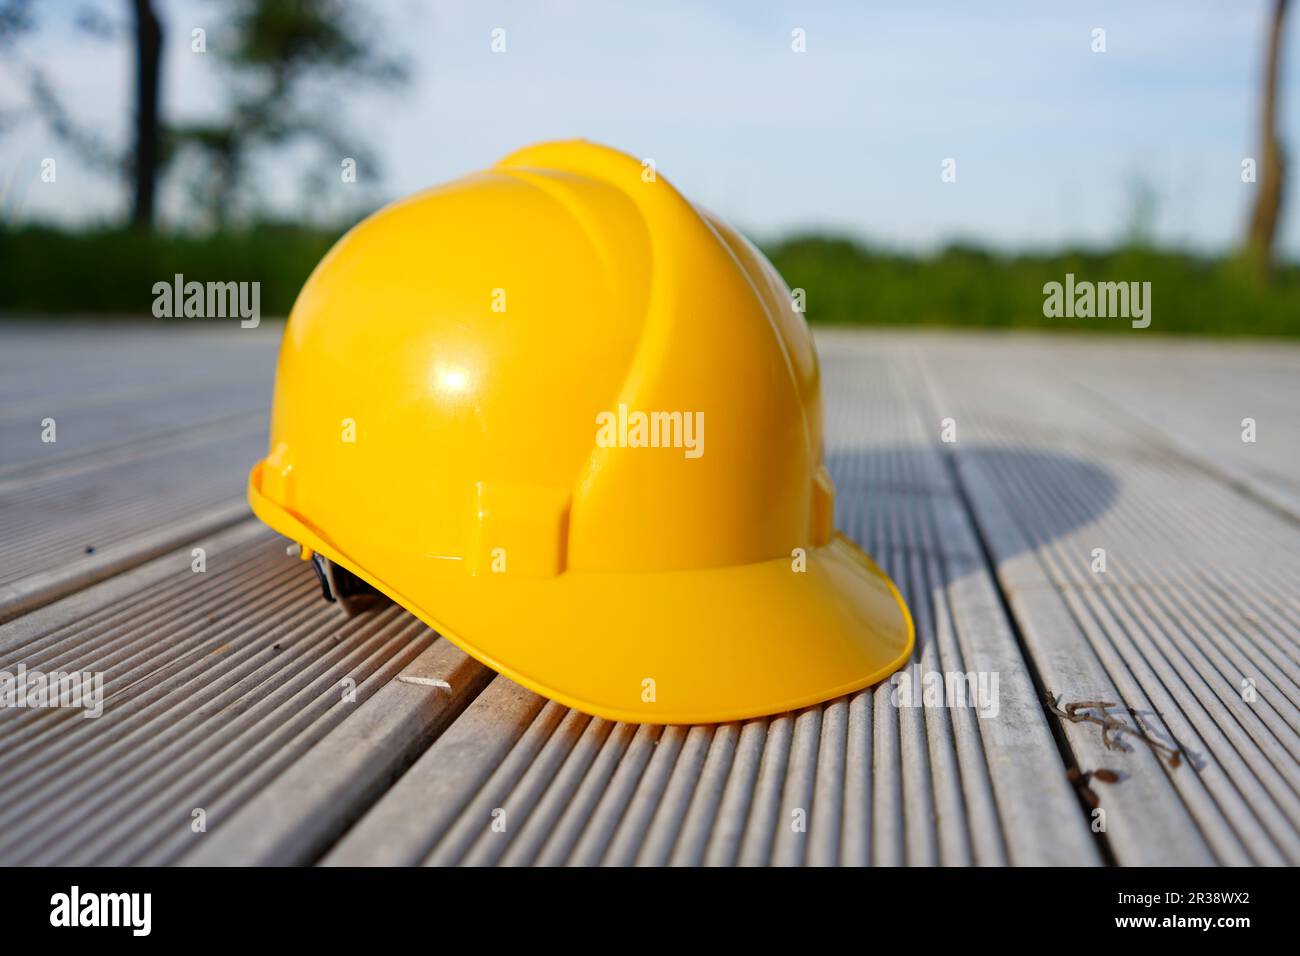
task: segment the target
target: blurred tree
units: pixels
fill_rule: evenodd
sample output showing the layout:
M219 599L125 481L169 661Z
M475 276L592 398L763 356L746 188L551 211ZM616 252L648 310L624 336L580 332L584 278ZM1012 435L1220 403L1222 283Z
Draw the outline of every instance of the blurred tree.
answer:
M1271 17L1262 92L1260 175L1256 200L1250 220L1245 249L1245 255L1249 265L1258 276L1266 278L1271 274L1273 261L1273 246L1285 192L1286 157L1278 136L1276 119L1277 109L1279 68L1283 30L1289 0L1275 0Z
M135 41L135 98L134 143L129 164L133 185L132 225L141 228L151 228L154 217L156 184L161 160L160 143L159 90L162 44L162 27L149 0L132 0Z
M404 65L375 51L379 43L364 28L357 5L338 0L234 0L230 31L215 53L229 74L229 113L217 121L181 124L169 130L173 152L197 154L201 165L193 180L192 195L213 221L220 225L242 206L257 208L257 190L249 178L250 160L259 148L279 148L303 140L318 146L336 164L346 156L374 168L376 159L347 136L337 124L338 102L350 79L389 85L406 79Z
M125 174L131 185L132 200L130 220L133 226L148 230L153 225L157 181L162 163L159 94L163 34L161 24L150 0L130 0L129 5L133 23L135 80L131 147L124 153L106 146L95 132L73 118L43 70L36 68L31 69L30 87L33 103L55 134L79 153L90 166L112 174ZM125 30L98 8L84 5L76 12L76 26L84 32L101 39L112 39ZM31 4L25 0L0 0L0 45L7 29L11 35L31 28Z
M219 32L212 54L226 71L227 104L220 118L198 122L168 124L160 114L163 23L153 0L128 0L135 71L132 144L126 151L105 145L96 131L74 118L41 68L30 68L30 90L35 107L58 137L69 144L92 166L127 179L131 189L131 223L145 230L153 227L159 178L178 160L190 160L190 194L210 222L221 225L242 206L256 211L258 196L249 174L254 153L307 140L324 149L335 163L345 156L375 168L375 159L349 139L339 124L339 102L350 81L396 83L406 78L403 64L376 52L379 45L359 4L339 0L224 0L226 30ZM78 29L104 40L127 34L128 27L92 2L83 4L75 16ZM0 0L0 49L32 27L32 0Z
M0 49L8 44L16 35L31 29L32 23L31 14L32 0L0 0Z
M32 0L0 0L0 51L4 51L11 47L19 35L30 30L33 24L31 14ZM0 111L0 131L4 130L15 111Z

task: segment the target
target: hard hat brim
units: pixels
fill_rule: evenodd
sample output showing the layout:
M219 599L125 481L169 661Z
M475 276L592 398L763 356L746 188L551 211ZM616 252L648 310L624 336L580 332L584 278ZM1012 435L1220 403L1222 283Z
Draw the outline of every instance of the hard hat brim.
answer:
M254 514L274 529L348 569L403 606L471 656L527 688L582 712L617 721L663 724L719 723L785 712L854 692L883 680L908 661L914 645L914 626L903 599L889 577L849 539L836 533L826 545L808 549L801 563L795 556L738 566L675 571L603 572L573 570L549 577L467 572L459 560L401 552L338 546L320 531L260 493L261 462L249 474L248 497ZM367 568L384 567L382 578Z

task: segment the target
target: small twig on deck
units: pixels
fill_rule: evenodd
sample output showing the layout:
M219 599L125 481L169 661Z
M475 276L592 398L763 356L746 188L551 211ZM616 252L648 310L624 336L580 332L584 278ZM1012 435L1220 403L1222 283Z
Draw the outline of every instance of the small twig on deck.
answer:
M1181 765L1182 753L1178 748L1169 746L1149 735L1135 715L1131 726L1108 712L1112 708L1119 708L1120 704L1103 701L1074 701L1061 708L1059 696L1048 694L1047 705L1049 710L1060 718L1074 722L1089 722L1102 727L1102 742L1107 749L1124 751L1129 750L1121 738L1123 734L1128 733L1140 740L1157 753L1165 756L1172 768Z

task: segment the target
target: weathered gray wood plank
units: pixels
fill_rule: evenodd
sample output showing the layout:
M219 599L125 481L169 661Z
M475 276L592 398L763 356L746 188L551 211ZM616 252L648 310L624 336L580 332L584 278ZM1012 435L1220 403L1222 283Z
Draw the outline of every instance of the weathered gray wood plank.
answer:
M179 861L186 865L292 865L314 861L450 721L483 689L493 673L444 640L438 640L307 752L297 762L246 803L231 817Z
M1296 350L1240 352L1217 366L1207 349L1173 349L1154 362L1149 346L1134 357L1116 345L1049 349L1040 342L987 343L940 341L923 353L935 407L957 419L959 439L949 448L1043 683L1069 700L1112 699L1136 710L1157 736L1180 744L1193 758L1174 769L1139 743L1127 755L1103 747L1096 726L1065 722L1062 729L1082 767L1108 766L1125 772L1121 784L1096 788L1107 812L1108 844L1121 862L1297 862L1300 818L1297 713L1295 598L1300 592L1300 535L1278 487L1221 437L1239 442L1240 423L1224 420L1230 382L1259 365L1265 378L1284 366L1300 373ZM1298 472L1300 448L1286 437L1295 429L1294 410L1278 399L1288 391L1277 382L1245 399L1272 431L1268 466ZM1094 571L1096 547L1106 551L1106 572ZM1242 697L1246 679L1255 682L1257 700ZM1235 461L1236 477L1224 473L1224 460Z
M207 571L194 572L189 545L0 627L0 670L78 670L103 675L103 715L87 720L77 708L4 709L0 711L0 858L6 864L168 862L208 835L193 828L200 819L212 831L386 684L433 639L432 633L397 609L343 623L319 598L314 583L275 536L251 521L198 543L207 550ZM355 684L355 697L347 700L341 691L345 681Z
M897 706L892 683L794 714L715 727L644 728L589 718L541 699L484 671L396 607L348 620L320 601L312 576L242 510L243 479L262 439L276 333L201 328L98 331L0 327L0 613L0 664L100 670L111 694L104 718L85 720L67 711L0 712L0 862L324 862L328 864L966 864L1100 862L1103 851L1124 863L1294 863L1300 860L1300 539L1292 495L1299 470L1295 348L1132 340L831 331L821 334L829 463L837 483L837 523L881 561L906 594L918 627L917 653L905 673L997 675L996 714L945 705ZM1048 718L1039 691L1123 702L1158 738L1179 743L1193 759L1175 769L1139 743L1125 754L1104 747L1097 726ZM1122 771L1119 784L1094 783L1107 823L1099 835L1066 778L1067 762ZM59 447L34 447L30 418L49 406L61 423ZM394 680L405 667L408 678L441 674L453 689ZM1240 443L1240 417L1258 419L1257 444ZM209 571L190 571L191 544L207 548ZM1107 549L1107 573L1091 571L1093 548ZM941 419L955 419L957 442L940 441ZM357 681L357 703L340 699L342 678ZM194 809L206 811L207 833L192 829Z
M220 330L203 326L155 327L36 326L0 324L0 542L0 622L244 518L243 481L252 462L263 452L277 336L274 329Z
M830 460L837 479L840 524L866 544L896 578L917 612L919 639L914 674L937 669L998 671L1000 716L987 719L961 707L895 707L889 685L790 715L714 728L608 727L550 705L529 708L530 720L495 723L489 735L478 714L509 685L500 678L325 857L330 864L425 863L682 863L739 864L1090 862L1099 860L1032 684L955 488L907 398L901 374L867 356L836 356L826 363ZM463 721L479 722L475 734L460 733Z

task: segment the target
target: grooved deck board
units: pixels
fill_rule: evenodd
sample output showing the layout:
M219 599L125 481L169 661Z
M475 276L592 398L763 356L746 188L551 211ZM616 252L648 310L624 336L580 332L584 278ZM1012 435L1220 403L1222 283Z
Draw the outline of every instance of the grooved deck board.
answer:
M1047 689L1074 699L1107 699L1136 711L1159 738L1181 745L1190 759L1175 769L1138 742L1125 754L1103 746L1096 726L1066 722L1063 729L1082 766L1115 768L1128 778L1103 792L1116 859L1126 863L1296 863L1300 857L1300 723L1295 612L1300 606L1300 530L1283 506L1223 480L1215 471L1219 447L1235 440L1239 472L1256 475L1235 411L1203 424L1196 449L1152 433L1141 415L1116 414L1111 401L1088 398L1111 390L1122 360L1096 365L1053 358L1035 347L998 351L997 360L1006 373L990 379L981 366L993 357L985 345L933 350L925 359L935 404L956 407L960 438L949 448L998 565L999 574ZM1295 464L1294 417L1270 392L1271 402L1253 400L1262 424L1276 435L1259 458ZM1015 467L1013 455L1031 435L1034 449L1054 452L1033 467ZM1204 388L1205 356L1198 354L1184 374ZM1254 611L1274 617L1281 626L1255 625L1242 617ZM1256 700L1243 700L1243 681L1255 683ZM1106 570L1093 570L1097 548L1105 550ZM1150 388L1157 400L1142 407L1171 402L1169 394ZM1205 469L1186 459L1189 453L1206 456ZM1171 382L1168 362L1155 381Z
M244 803L318 743L436 639L432 632L397 608L342 623L316 596L316 584L288 562L280 539L251 520L202 544L207 551L207 571L192 571L189 547L148 563L126 577L107 581L80 597L66 598L0 629L0 656L6 670L81 670L103 674L104 712L91 719L70 708L6 710L0 742L0 859L9 864L113 864L172 861L208 834L193 829L200 811L204 825L216 829Z
M396 606L348 619L321 600L314 576L240 506L248 466L262 451L278 328L0 326L0 622L0 668L88 669L104 674L107 702L95 720L69 709L0 709L0 863L824 865L1095 863L1296 864L1300 859L1300 356L1294 345L1174 341L1136 334L1102 338L826 330L818 334L837 525L870 552L904 592L917 624L917 650L899 681L972 673L998 682L993 706L897 705L898 681L786 715L716 726L658 728L601 721L549 702L484 669ZM1068 701L1103 699L1188 756L1178 767L1127 734L1125 751L1106 747L1098 726L1061 720L1044 708L1044 689ZM1120 772L1118 784L1093 783L1106 828L1065 778L1074 765ZM57 419L59 442L40 443L40 421ZM1241 442L1241 419L1255 418L1258 442ZM193 547L205 549L206 571L192 570Z
M583 745L592 728L584 717L547 703L529 721L513 724L511 748L492 762L493 773L463 781L467 794L454 817L440 800L431 814L430 782L459 771L460 755L448 756L435 743L326 859L335 864L533 862L619 865L700 861L749 865L860 862L887 864L1100 862L1100 856L1067 783L1055 744L966 516L936 450L924 444L922 423L906 398L905 377L883 360L827 357L823 364L828 411L827 450L837 489L837 523L880 561L906 595L919 629L912 676L934 671L998 670L1000 719L984 719L967 709L892 706L890 684L792 714L716 728L602 728L599 744ZM576 799L572 779L579 773L592 777L591 792ZM548 845L535 831L572 834ZM397 842L385 836L397 822L406 835ZM871 766L869 785L857 782L865 761ZM554 785L562 796L547 802L547 790Z

